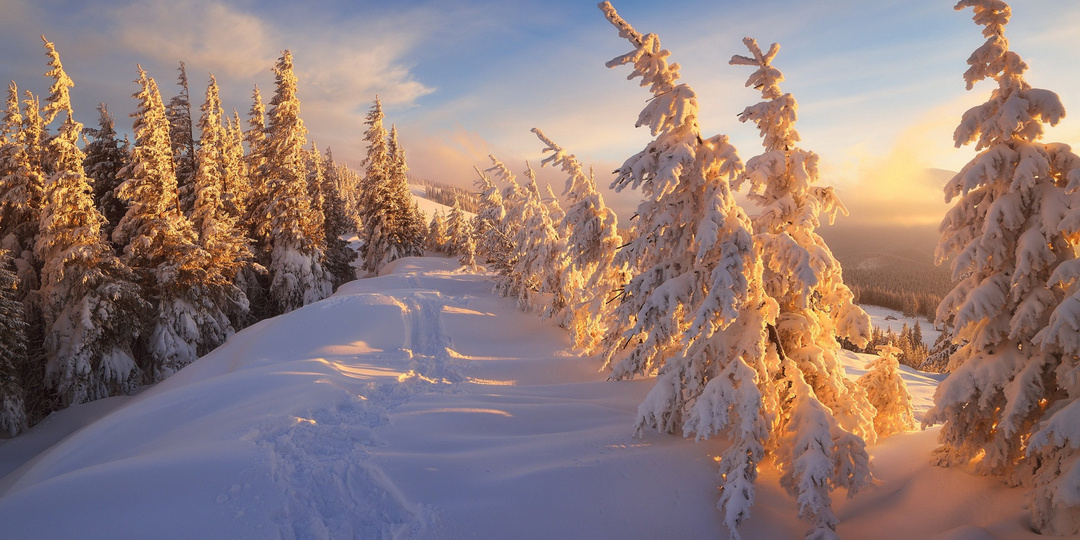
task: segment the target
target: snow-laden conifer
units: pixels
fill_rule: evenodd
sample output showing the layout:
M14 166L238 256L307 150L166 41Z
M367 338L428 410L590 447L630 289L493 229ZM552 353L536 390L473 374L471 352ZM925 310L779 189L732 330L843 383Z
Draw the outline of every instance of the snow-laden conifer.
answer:
M789 358L784 364L774 348L766 348L766 323L774 322L778 306L762 290L760 258L755 255L749 218L734 201L729 184L743 168L726 136L703 137L697 123L697 96L690 87L679 82L678 65L669 63L656 35L638 33L606 2L600 5L606 16L635 49L607 63L609 67L633 63L631 78L640 77L653 96L638 118L638 126L647 125L656 139L622 165L612 186L616 189L641 189L644 199L638 207L632 241L618 253L617 263L625 262L632 277L625 286L603 342L607 362L613 366L612 378L621 379L656 373L656 383L638 410L638 433L650 427L667 433L680 429L701 439L720 434L731 440L719 463L722 485L719 504L727 531L737 539L737 526L749 516L758 466L769 447L777 450L778 459L792 458L782 450L797 452L801 512L818 511L823 501L809 499L829 494L801 486L809 481L825 487L836 472L827 454L820 451L814 456L801 450L804 445L831 448L826 411L813 399L796 406L798 422L821 424L825 429L796 431L817 436L817 440L768 440L786 433L772 432L780 387L809 387ZM836 520L828 513L822 535L827 536ZM807 389L793 397L810 395Z
M898 357L902 350L890 344L877 346L879 356L867 365L867 372L857 380L857 384L864 389L870 402L875 407L874 426L877 436L885 437L895 433L912 430L916 427L912 407L912 398L900 373Z
M249 306L246 296L234 283L239 270L251 256L248 241L240 227L236 216L228 211L226 183L237 176L230 168L233 164L229 155L231 144L220 102L217 80L211 75L206 92L199 122L200 138L195 175L191 180L191 190L194 197L191 212L191 222L198 239L198 244L209 257L202 279L207 285L206 300L228 315L231 321L243 321L247 319ZM226 336L236 330L232 325L225 329ZM208 343L209 349L218 346L220 342Z
M528 181L525 185L519 226L514 243L514 252L515 265L513 271L520 283L517 293L519 308L523 310L539 310L541 315L546 318L557 316L567 307L567 299L562 285L569 261L565 242L558 230L559 223L550 217L550 207L541 195L533 169L527 163L525 173Z
M594 178L585 172L583 167L574 155L568 153L535 127L533 131L546 146L543 151L552 153L540 163L560 167L568 175L563 192L569 203L561 221L561 227L565 234L569 259L563 284L568 308L560 323L568 328L575 347L590 351L597 347L603 334L609 299L613 291L623 285L622 273L614 261L616 252L622 241L617 232L617 218L614 212L604 204L603 197L596 189Z
M733 187L748 183L749 198L758 204L761 212L753 220L755 246L762 259L765 292L779 304L774 340L768 346L784 359L781 377L806 381L779 387L778 427L795 437L787 442L782 435L776 463L783 474L784 485L797 497L801 514L815 527L808 535L835 535L836 519L830 507L828 491L836 487L846 487L850 496L869 482L869 458L864 445L875 440L874 411L864 389L847 378L839 358L838 336L862 347L870 337L870 319L853 301L853 294L842 282L842 269L817 231L821 212L833 220L837 212L847 213L831 188L818 186L818 155L796 146L800 139L794 127L798 105L793 96L779 90L783 74L771 64L780 47L775 43L764 54L754 39L743 39L752 56L733 55L730 64L756 67L745 85L760 90L763 100L740 113L740 121L751 121L759 128L765 152L749 160ZM836 463L821 483L813 470L802 466L804 459ZM825 442L820 446L784 446L806 437ZM798 409L817 409L811 416Z
M45 370L48 385L54 388L66 405L88 401L129 391L141 382L132 351L149 307L142 298L131 271L121 263L102 235L104 218L95 206L83 165L84 155L77 143L84 127L74 120L68 89L73 85L65 73L53 44L45 41L51 69L47 75L55 80L45 111L46 118L63 117L63 122L47 147L47 169L53 171L47 180L34 256L43 263L39 296L44 324Z
M209 278L206 269L211 267L211 256L198 245L198 235L191 222L180 210L168 122L156 83L139 66L138 91L134 96L139 103L133 115L135 140L131 163L121 171L124 181L117 190L118 196L128 204L128 211L113 232L113 241L125 246L122 261L136 272L145 298L152 303L156 316L143 336L143 347L146 353L141 366L148 381L162 380L222 342L231 333L230 320L215 299L221 298L220 282Z
M427 248L431 250L446 253L449 246L449 239L447 223L441 211L437 210L433 214L432 218L429 223L426 244Z
M178 67L177 85L181 88L176 96L172 97L166 107L166 114L169 124L169 135L173 156L180 202L182 211L186 214L190 213L196 196L192 181L197 171L196 154L196 142L193 132L193 120L188 81L185 64L181 61Z
M16 299L17 283L17 276L12 270L12 260L8 252L0 249L0 432L13 437L26 428L25 394L18 377L21 368L27 361L27 336L23 305Z
M322 218L320 226L323 232L324 266L333 278L335 288L356 278L355 268L351 264L356 257L356 253L342 237L346 234L352 232L350 221L346 208L345 195L342 191L342 183L346 176L333 161L329 149L325 157L320 154L314 143L308 155L309 180L317 179L321 183L319 187L319 198L322 202L319 214Z
M493 181L477 168L473 168L479 173L475 184L479 191L479 205L474 221L474 229L477 239L477 252L489 269L497 274L504 273L500 269L508 266L508 259L512 246L511 237L508 232L509 224L505 222L507 213L503 201L502 194Z
M249 111L248 128L244 133L244 140L248 146L248 151L245 157L245 169L248 188L247 195L241 202L241 206L244 210L244 223L254 244L256 259L259 263L265 265L269 263L268 247L269 217L266 213L268 206L268 193L266 187L266 131L265 108L258 86L255 86L252 94L253 104Z
M33 246L37 239L39 218L44 192L44 176L42 167L44 124L39 112L37 99L30 95L25 102L26 112L24 117L19 107L18 91L15 83L10 83L8 92L5 112L1 129L3 137L0 141L0 248L10 252L16 269L18 288L16 296L18 300L27 299L28 292L38 288L38 264L33 255Z
M98 106L99 116L98 128L85 127L83 131L89 138L85 148L84 170L92 186L95 203L106 219L103 231L106 238L110 238L112 231L126 212L126 207L116 196L114 192L121 180L118 173L126 165L129 158L127 144L118 139L115 129L115 121L109 113L106 105L102 103Z
M308 186L303 147L306 143L306 129L300 116L300 103L297 94L297 79L294 75L291 52L285 50L274 68L276 84L275 94L270 103L265 150L265 165L268 199L265 215L269 218L270 261L267 269L270 276L270 301L276 313L284 313L330 296L332 290L332 278L323 266L323 254L320 248L323 239L313 232L315 219Z
M422 255L427 229L408 188L407 167L404 150L399 143L395 127L388 134L383 125L383 114L380 102L377 98L365 122L369 127L365 134L365 139L369 144L359 206L361 226L361 256L364 270L377 274L386 263L402 257Z
M523 285L523 276L515 270L519 260L518 240L523 223L524 211L527 195L517 181L516 177L505 164L492 155L488 156L494 165L486 171L491 172L507 185L500 194L501 210L492 209L487 219L492 219L496 216L501 216L502 227L495 229L489 229L501 245L495 253L494 260L489 261L490 268L495 274L495 291L505 297L511 296L518 297ZM481 177L481 184L488 181L483 172L478 171ZM494 201L494 193L486 197Z
M446 246L444 250L447 255L454 256L459 256L463 254L465 242L472 237L472 230L471 221L466 217L460 206L459 198L455 196L448 218L446 220L446 229L447 239Z
M1011 15L1010 6L999 0L962 0L955 9L973 8L975 23L984 26L985 43L970 56L964 77L969 90L979 81L989 79L998 84L987 102L967 110L953 136L957 146L973 143L978 154L944 187L947 200L957 201L942 222L937 257L941 262L952 256L953 279L959 282L938 307L937 322L954 328L954 341L961 345L950 358L951 375L935 390L934 405L924 417L924 424L943 424L934 458L943 465L973 462L978 473L1008 475L1013 481L1033 485L1030 506L1033 526L1042 533L1067 535L1080 533L1080 422L1080 383L1080 263L1076 256L1080 233L1080 159L1066 145L1040 142L1045 124L1056 125L1066 113L1057 93L1031 87L1023 76L1028 67L1010 47L1003 31Z

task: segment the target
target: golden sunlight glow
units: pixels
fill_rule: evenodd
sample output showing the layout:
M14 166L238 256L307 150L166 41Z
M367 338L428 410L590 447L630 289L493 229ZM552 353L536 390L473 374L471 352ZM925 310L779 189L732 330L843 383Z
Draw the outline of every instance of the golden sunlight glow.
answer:
M497 409L483 408L438 408L419 411L411 411L399 413L400 416L412 416L424 414L441 413L459 413L488 414L510 418L514 417L511 413Z

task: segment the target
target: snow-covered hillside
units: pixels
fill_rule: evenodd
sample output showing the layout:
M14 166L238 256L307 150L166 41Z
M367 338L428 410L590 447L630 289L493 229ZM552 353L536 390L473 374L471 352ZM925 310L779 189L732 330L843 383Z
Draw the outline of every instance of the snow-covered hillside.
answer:
M922 331L923 343L928 347L932 347L940 335L940 330L934 329L933 322L921 317L908 317L898 311L882 307L869 305L859 305L871 318L871 322L873 326L884 331L889 330L898 335L905 324L912 328L918 322Z
M23 436L0 442L0 534L11 539L56 538L262 539L267 538L572 538L724 538L716 505L716 457L724 447L723 440L695 442L671 435L631 436L635 413L652 380L608 382L597 361L568 350L566 333L492 294L488 276L464 273L452 259L430 257L398 260L380 276L348 283L331 298L255 325L165 381L132 397L114 398L61 410ZM996 480L927 464L937 429L889 437L870 448L878 483L849 500L835 493L840 536L847 539L934 538L949 539L1030 538L1022 491L1005 487ZM747 539L798 538L806 526L795 517L795 503L779 486L776 471L763 467L753 516L739 529ZM940 377L903 369L921 416ZM844 352L849 376L857 376L868 358Z

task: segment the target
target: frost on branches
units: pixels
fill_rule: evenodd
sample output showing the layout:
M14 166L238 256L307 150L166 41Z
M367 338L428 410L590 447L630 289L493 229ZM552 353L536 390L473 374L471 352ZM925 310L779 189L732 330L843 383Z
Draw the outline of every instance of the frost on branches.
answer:
M648 125L656 139L623 164L613 185L616 190L641 188L644 199L639 207L632 240L618 255L617 264L625 263L633 277L625 287L603 342L607 362L612 365L614 380L657 372L656 384L638 410L638 433L649 427L668 433L680 428L701 438L720 434L732 442L720 461L722 487L719 505L731 536L738 538L737 526L748 517L753 503L757 466L766 453L776 392L771 386L779 359L766 356L766 323L774 321L777 305L762 290L760 260L755 256L749 219L733 200L728 184L743 168L726 136L702 137L697 122L697 99L691 87L678 83L678 64L669 64L656 35L637 33L607 2L599 5L611 22L635 49L609 62L609 67L631 63L635 68L630 77L640 77L654 95L639 117L638 125ZM832 465L823 453L821 461L802 463L801 470L813 470L819 485L826 485Z
M846 378L837 354L840 348L837 337L846 338L861 347L870 339L870 319L853 301L853 294L843 283L840 265L816 230L821 212L832 220L837 212L847 213L831 188L813 185L818 179L817 154L797 147L800 138L795 129L797 104L793 96L779 90L783 75L771 63L780 49L775 43L764 54L754 39L743 39L751 56L732 56L731 64L755 67L745 86L761 90L763 100L740 113L741 122L753 121L763 138L764 153L749 160L734 187L748 183L749 198L761 207L753 221L755 246L764 266L763 275L765 293L777 302L779 309L769 353L782 357L781 369L777 376L792 382L778 387L777 429L782 433L776 463L782 474L782 483L798 498L800 513L812 523L811 537L834 535L837 521L830 508L829 491L836 487L846 487L850 496L869 483L870 475L866 443L876 440L874 421L876 412L863 388ZM818 478L804 465L807 461L836 463ZM793 442L809 437L821 443L808 446L783 443L790 436Z
M613 291L624 283L620 269L614 262L616 251L623 241L617 234L617 219L615 213L604 204L603 197L596 189L594 178L586 174L576 157L569 154L536 127L533 131L546 146L544 152L552 153L541 162L541 166L548 164L560 167L568 176L563 193L570 204L561 220L569 256L563 284L567 307L559 323L569 329L574 347L588 351L596 349L604 332L603 320L607 318L607 301Z
M1022 76L1028 67L1010 47L1003 33L1012 11L1001 0L962 0L955 9L973 8L975 23L985 26L986 42L970 56L964 77L970 90L979 80L990 79L997 83L988 101L965 112L953 138L957 146L973 143L978 154L945 186L946 199L957 201L942 222L938 261L953 257L953 279L959 282L938 308L937 321L955 328L955 339L963 345L950 358L951 375L935 390L935 405L924 417L924 424L942 424L935 460L942 465L975 462L978 473L1007 475L1012 481L1033 487L1030 504L1033 526L1043 534L1080 534L1080 403L1080 262L1075 255L1080 236L1080 159L1066 145L1041 143L1044 124L1055 125L1066 113L1056 93L1031 87Z

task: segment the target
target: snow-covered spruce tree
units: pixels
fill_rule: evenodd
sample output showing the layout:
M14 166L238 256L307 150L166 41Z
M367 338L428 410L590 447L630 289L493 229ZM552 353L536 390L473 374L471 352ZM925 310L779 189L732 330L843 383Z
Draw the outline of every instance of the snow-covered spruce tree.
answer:
M179 208L172 150L169 138L169 125L156 83L139 66L138 91L133 95L139 104L133 114L135 139L131 163L120 172L124 180L117 190L117 195L128 204L128 211L113 232L113 241L124 246L122 261L135 271L145 299L152 303L156 316L142 335L142 354L137 357L147 382L161 381L225 339L229 331L229 321L222 308L211 299L221 298L217 282L208 278L207 269L211 267L210 255L198 245L198 236L189 220Z
M311 206L311 218L307 224L308 228L305 232L309 237L318 239L317 247L325 253L326 245L326 229L324 209L325 205L323 160L321 154L318 150L315 141L311 141L311 150L304 151L304 163L306 171L306 176L308 195Z
M489 155L493 165L487 172L492 172L508 185L502 191L501 197L503 212L495 212L491 215L500 214L502 226L499 230L500 242L504 244L505 252L497 252L495 261L489 261L489 267L495 274L495 291L505 297L518 296L523 285L523 276L515 271L518 261L518 237L523 226L524 207L528 195L519 185L514 174L500 161L495 156ZM484 174L478 170L482 183L487 181Z
M0 249L0 433L13 437L27 427L24 391L19 381L19 373L22 367L27 361L27 344L26 325L23 305L16 299L17 277L11 269L13 262L8 252Z
M64 71L54 44L45 41L51 69L47 75L55 80L44 111L50 120L62 114L64 121L48 144L46 158L51 175L47 179L35 255L43 264L39 294L44 322L47 384L56 390L66 406L130 391L139 384L139 371L131 353L150 307L142 298L132 272L120 262L101 233L105 220L94 204L88 179L83 168L84 155L76 143L84 127L73 119L69 90L73 84Z
M239 270L251 256L248 240L241 230L236 216L228 212L225 182L238 175L228 169L233 165L229 157L230 145L229 134L222 123L224 114L221 106L216 78L211 74L206 92L199 122L200 142L196 161L197 167L190 186L194 199L191 211L191 222L198 239L198 244L209 257L202 279L206 284L208 296L204 299L229 316L229 321L220 321L219 325L224 333L215 335L205 344L209 350L218 346L244 321L248 319L249 304L245 294L234 284Z
M269 216L265 214L268 207L266 184L266 129L265 110L259 89L256 85L253 91L253 104L249 111L248 128L244 133L244 140L248 146L248 152L245 156L245 169L248 188L247 197L239 204L244 210L243 224L249 229L249 236L255 244L256 261L266 266L269 262L268 250L269 240L267 236Z
M9 251L13 257L19 283L16 297L19 301L26 299L28 292L38 288L38 264L33 255L33 247L38 234L38 224L44 189L44 178L41 162L43 151L41 144L44 131L44 124L39 112L37 98L26 99L26 116L20 113L17 86L11 82L8 92L4 117L0 130L2 137L0 141L0 248Z
M900 373L898 356L902 350L890 344L877 346L879 357L867 364L867 372L857 380L857 384L864 389L871 404L875 407L874 427L878 437L885 437L895 433L913 430L915 426L912 404L912 398Z
M333 277L334 289L347 282L356 279L356 273L352 263L357 254L342 237L352 231L349 218L346 211L344 195L341 190L341 182L344 176L338 169L328 150L325 158L320 155L313 142L312 148L308 155L308 163L309 171L318 167L318 176L321 180L322 205L321 210L324 239L325 268Z
M228 214L236 219L239 227L245 229L242 222L244 212L243 203L247 198L250 190L244 158L243 133L241 122L238 114L234 108L232 117L225 119L225 130L222 156L224 169L223 186L223 194L225 210Z
M461 209L458 198L455 195L453 204L446 222L446 233L448 238L445 247L444 252L450 256L458 256L462 255L465 243L472 233L471 221L466 217Z
M126 207L115 195L114 191L120 183L119 172L127 163L129 158L127 145L118 140L113 117L109 114L106 104L102 103L98 106L99 116L98 128L85 127L82 132L89 138L85 148L84 170L92 185L95 204L106 219L103 231L106 238L110 237L112 231L126 212Z
M250 303L250 311L255 319L262 319L274 315L269 298L270 279L266 269L270 263L269 216L267 212L269 205L266 170L266 129L265 108L257 84L252 93L253 104L249 111L248 128L243 134L243 139L247 144L248 150L243 159L244 180L242 184L243 192L237 195L236 204L241 214L241 224L251 242L252 260L242 267L237 279L237 284L244 292Z
M822 403L798 359L786 354L775 325L781 306L764 291L762 259L753 242L750 220L732 198L729 185L743 169L726 136L702 137L698 128L696 95L687 85L678 83L678 65L667 63L668 52L661 49L656 36L637 33L605 2L600 8L636 49L609 62L609 66L634 63L633 77L640 76L655 96L639 117L638 125L648 125L658 138L622 166L613 188L640 187L646 197L639 207L633 239L616 258L627 261L631 276L604 341L606 359L613 364L613 379L657 372L656 384L639 410L638 431L650 427L669 432L679 428L700 438L724 434L732 443L719 462L723 488L719 504L732 537L752 507L757 465L768 451L782 474L782 483L796 498L800 516L810 522L809 538L836 538L837 519L831 508L830 492L838 486L855 492L870 479L864 439L842 428L837 418L862 411L832 411Z
M193 122L188 81L185 64L181 61L178 68L177 84L180 88L180 92L170 100L166 107L166 114L169 124L169 132L170 144L172 149L181 209L185 214L189 214L194 204L195 195L192 181L197 170L196 157L196 143L193 132Z
M266 214L269 218L270 260L268 270L271 280L269 299L275 313L285 313L327 297L332 293L332 278L323 266L323 254L320 248L323 238L313 235L315 218L308 188L303 147L306 143L306 129L300 116L300 104L297 94L297 80L293 72L291 52L285 50L275 66L276 92L270 103L265 151L268 202Z
M429 223L428 232L426 243L427 248L433 251L447 253L450 240L446 220L440 211L436 210L433 214L433 216Z
M476 240L473 227L473 222L470 220L465 223L466 234L460 246L459 263L469 272L475 272L479 268L476 262Z
M844 486L852 495L870 480L865 444L877 438L874 428L875 411L862 388L844 376L844 369L836 354L840 351L839 337L863 347L870 337L870 319L853 301L853 293L843 284L841 267L816 231L822 211L832 220L837 212L847 213L831 188L813 185L818 179L817 154L797 147L800 138L794 127L797 105L794 97L779 90L783 75L771 63L780 48L775 44L764 54L754 39L743 39L752 56L733 56L730 64L756 67L745 85L761 90L763 101L744 109L739 120L754 122L763 138L764 153L749 160L733 187L749 183L749 197L760 206L760 214L753 220L756 248L763 260L765 293L777 301L780 309L776 325L778 355L789 357L800 372L783 376L804 378L811 394L796 399L789 394L799 388L798 384L780 392L779 429L797 433L821 428L790 409L802 398L821 403L831 441L822 451L835 463L845 464L851 469L829 479L828 488ZM801 495L809 485L804 472L798 468L798 454L790 454L792 459L775 461L795 495ZM801 504L800 511L809 513L814 527L835 529L835 519L827 505L816 510ZM786 448L779 456L789 455Z
M1012 10L1001 0L962 0L955 9L973 8L975 23L984 26L985 43L970 56L964 77L970 90L978 80L990 79L997 83L988 101L965 112L953 138L958 147L972 142L979 153L944 187L947 200L957 200L942 222L937 257L940 262L953 255L953 279L959 282L938 307L937 322L954 328L953 341L961 345L950 359L950 376L935 390L934 405L923 418L924 425L942 424L934 460L943 466L974 461L977 473L1007 475L1013 482L1033 485L1029 506L1035 530L1050 534L1080 534L1080 500L1076 490L1080 482L1080 360L1080 260L1076 257L1080 234L1080 159L1065 145L1040 142L1045 124L1056 125L1066 113L1057 93L1031 87L1023 77L1028 66L1010 48L1003 32Z
M479 206L474 222L474 229L476 233L478 254L490 270L498 274L503 274L509 265L509 254L513 246L506 218L507 214L500 191L493 181L477 168L474 167L480 177L474 182L480 193Z
M368 128L365 132L364 140L368 143L367 155L363 163L365 170L360 189L358 204L358 211L361 228L359 235L361 243L360 257L364 271L377 274L387 255L387 243L386 236L388 225L385 209L387 203L385 186L392 157L387 150L388 134L383 125L384 115L377 95L374 103L365 120Z
M548 206L541 196L533 169L526 163L526 174L525 198L522 208L520 226L515 237L514 272L519 277L521 285L518 291L518 307L523 310L539 309L544 318L557 317L568 306L562 285L569 260L567 254L565 241L559 233L558 224L551 219Z
M570 205L566 210L562 222L562 228L565 232L569 258L566 276L563 283L568 307L561 323L569 329L574 346L590 352L598 346L604 330L603 323L607 316L607 302L614 290L622 286L624 282L619 268L614 262L616 252L622 241L617 232L617 218L614 212L604 204L603 197L596 189L594 178L586 173L578 160L546 136L536 127L533 131L546 146L543 152L552 152L541 163L560 167L568 176L563 193Z
M360 237L362 241L361 254L364 269L375 274L387 263L401 257L422 255L426 227L408 187L407 168L404 151L398 143L396 127L388 135L382 123L384 118L380 102L377 97L365 123L370 126L365 135L365 140L369 142L368 154L365 160L366 171L360 200L362 230Z

